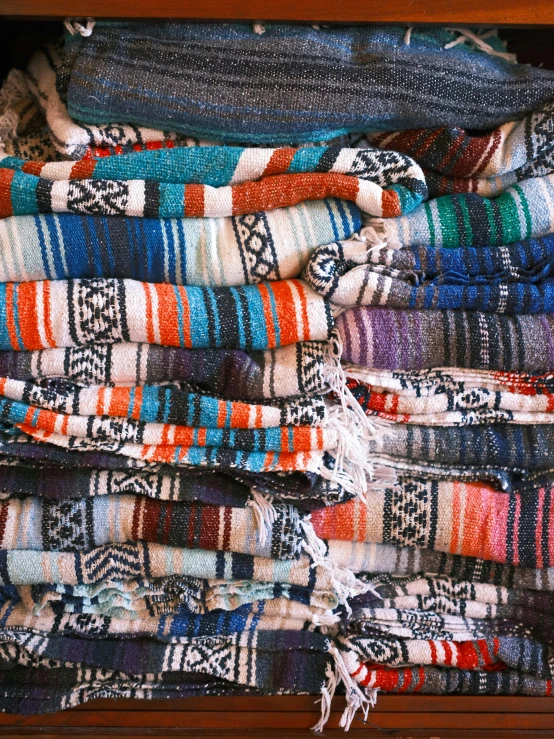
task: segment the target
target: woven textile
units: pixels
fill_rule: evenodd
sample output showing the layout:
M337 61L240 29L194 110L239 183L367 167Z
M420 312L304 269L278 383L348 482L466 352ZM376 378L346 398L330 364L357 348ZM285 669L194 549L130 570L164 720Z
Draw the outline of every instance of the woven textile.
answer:
M216 188L205 185L182 185L144 180L74 180L52 181L9 169L0 169L0 218L52 212L115 215L119 216L175 219L183 216L194 217L219 218L242 215L292 206L311 200L321 200L331 197L353 201L366 214L381 217L394 217L415 206L422 198L414 198L400 185L384 190L373 182L340 174L309 173L302 175L277 175L239 185ZM420 190L424 187L418 180Z
M552 172L554 163L553 157L552 136L554 128L554 107L551 102L529 114L522 120L509 122L492 131L478 135L458 127L432 128L374 135L371 142L385 149L393 149L415 157L423 165L431 197L458 192L476 192L485 196L494 196L516 182L533 177L543 176Z
M329 653L330 643L326 637L309 631L281 631L237 632L228 636L200 637L184 639L182 643L172 644L146 639L125 640L109 638L98 640L84 639L78 636L40 636L31 630L23 631L3 629L0 634L2 664L5 670L20 665L48 670L51 681L56 685L58 668L80 667L82 679L89 680L94 676L94 669L122 671L122 676L136 676L138 685L148 676L152 682L163 682L163 673L173 673L176 683L184 671L212 675L232 682L260 688L265 694L283 691L321 693L332 659Z
M54 551L86 551L105 544L130 542L139 540L206 550L228 551L278 559L294 559L299 558L305 538L298 511L292 506L277 504L273 505L273 516L265 529L261 531L251 507L235 508L193 504L189 505L151 500L147 497L128 495L117 495L78 500L49 501L31 497L0 502L0 546L4 549L20 549Z
M182 672L168 675L173 679L163 679L159 676L144 676L139 680L135 677L130 677L121 672L92 669L83 673L80 667L58 668L54 685L51 670L12 665L6 673L0 673L0 690L2 695L0 706L2 712L21 714L36 714L56 711L83 704L91 700L103 698L162 699L207 696L261 694L258 690L215 678L205 674Z
M421 205L410 213L393 219L380 220L378 224L389 246L433 246L450 248L455 247L501 246L514 243L522 239L541 237L554 232L554 219L552 215L554 203L554 173L541 177L527 179L507 189L498 197L491 199L472 193L442 196Z
M489 670L510 668L521 673L522 677L527 674L548 680L553 678L551 666L552 653L550 648L530 638L514 636L501 636L470 642L445 642L430 640L415 640L390 637L375 638L363 636L348 638L348 646L357 652L362 661L370 665L385 664L391 667L410 665L424 665L457 668L463 670ZM356 677L361 684L365 682L364 667ZM340 646L342 637L338 637Z
M263 352L251 352L229 349L189 349L126 342L118 344L91 344L85 347L60 349L46 349L34 352L18 351L0 351L0 376L23 381L62 378L84 385L101 385L110 387L120 385L149 385L172 382L185 383L204 392L214 393L223 398L249 400L272 399L326 392L328 388L326 377L326 358L327 344L323 342L302 342Z
M381 597L368 593L351 600L352 614L343 616L341 628L344 633L375 635L382 633L405 638L445 639L449 641L465 641L499 635L524 635L525 631L539 641L550 643L554 636L554 625L552 619L553 599L551 593L515 589L429 576L392 579L386 575L371 580L372 586Z
M468 311L401 310L376 307L360 307L345 312L336 319L336 326L343 344L343 360L374 369L403 370L416 370L438 367L457 367L484 370L542 373L551 371L554 366L554 320L552 315L507 316Z
M553 680L539 678L529 675L524 675L519 671L506 669L495 672L484 670L465 670L457 668L440 668L425 666L389 668L364 668L362 685L365 690L378 690L382 692L431 694L440 695L511 695L552 696ZM354 672L358 665L354 662L351 668Z
M383 152L377 149L344 149L325 147L301 149L246 149L238 147L185 147L176 149L140 152L98 160L88 159L75 163L46 163L42 169L39 163L6 157L0 160L0 217L54 212L87 213L148 217L177 218L182 216L220 218L291 206L305 201L336 197L352 201L364 212L374 216L393 217L413 209L428 195L422 171L413 160L395 152Z
M458 426L505 423L530 424L551 424L554 420L553 409L554 374L538 376L514 373L491 373L451 368L412 372L392 372L384 370L372 370L354 365L346 365L347 385L368 416L377 415L385 419L401 423L412 423L430 426Z
M59 615L44 609L40 615L30 614L23 604L8 604L0 621L4 629L29 629L43 634L76 635L92 639L102 639L108 636L130 639L156 637L170 640L195 637L206 637L244 632L283 630L314 630L318 616L312 614L309 607L293 601L279 599L272 601L259 601L228 612L216 611L199 615L182 611L176 614L134 619L117 618L96 615L68 614Z
M89 435L88 427L83 426L79 433L72 423L80 424L76 417L88 418L89 424L92 416L105 419L126 418L130 422L137 422L136 427L145 443L154 426L163 425L165 436L151 443L178 443L178 432L172 439L173 425L192 428L229 429L268 429L281 426L325 426L329 419L329 413L322 395L276 400L267 404L225 400L209 395L181 390L180 386L164 385L120 385L109 388L93 385L85 387L71 381L50 379L46 386L39 382L13 380L9 377L0 377L0 405L8 399L16 401L9 414L21 403L71 417L59 431L73 435ZM209 441L210 431L205 442L212 445ZM57 428L53 422L52 431Z
M159 283L210 285L241 285L298 276L315 247L340 239L346 239L361 227L358 208L346 201L327 199L269 212L259 212L231 218L206 219L192 218L161 219L149 218L104 217L97 215L67 215L19 216L0 221L0 244L4 257L0 262L1 282L88 277L124 277Z
M93 614L129 619L159 616L183 611L196 614L205 614L216 610L231 611L251 603L257 609L260 600L267 601L264 606L265 612L273 613L273 604L285 599L302 607L299 612L292 606L294 613L304 613L308 606L314 622L316 613L320 618L324 612L337 608L340 602L334 589L315 589L311 586L298 586L280 582L273 583L248 580L225 581L194 578L185 576L171 576L150 581L133 579L121 581L101 580L93 584L75 586L60 584L25 586L3 586L2 602L13 601L26 603L27 610L39 615L44 611L59 614Z
M318 565L314 567L311 558L304 555L296 560L279 560L236 553L172 547L166 545L137 542L129 544L108 545L85 552L53 552L26 550L0 550L0 575L3 584L28 585L45 583L84 584L112 579L155 578L173 575L187 575L200 578L234 580L255 580L268 583L281 583L309 587L314 590L334 591L340 600L365 591L365 586L357 581L349 570Z
M554 74L514 63L459 45L447 51L442 47L457 38L457 33L439 29L414 29L409 46L404 43L405 28L370 27L317 29L280 24L268 24L263 35L254 33L250 24L193 24L165 22L144 24L98 23L90 37L66 36L65 66L60 72L58 87L63 98L66 93L70 117L97 125L115 122L152 126L229 141L282 142L319 140L350 131L390 128L409 128L450 123L484 129L518 117L550 100L554 86ZM31 75L41 74L39 60L30 65ZM221 70L233 68L233 82ZM490 39L496 48L504 50L498 39ZM137 54L142 61L139 75L136 65Z
M495 585L524 590L554 591L554 568L535 569L498 563L461 555L454 555L421 548L399 547L386 544L355 543L337 540L327 540L328 557L335 563L356 573L363 572L389 574L395 576L418 575L430 573L436 576L448 576L457 579L480 583L490 583Z
M316 534L323 539L394 544L400 546L414 546L532 568L554 567L554 536L551 532L554 520L554 503L553 488L540 489L535 495L521 495L498 492L486 484L423 480L425 479L402 479L395 487L380 491L367 491L364 502L358 499L312 512L312 522Z
M462 309L501 313L551 313L554 308L554 281L551 277L554 252L554 239L549 236L542 239L525 241L508 247L492 247L447 249L418 247L390 250L386 248L370 247L360 241L337 242L317 248L302 276L312 288L336 304L346 307L372 305L411 309Z
M378 455L383 454L393 459L397 457L408 458L451 466L482 467L486 466L524 470L548 470L552 468L552 447L554 443L554 425L517 425L458 427L435 427L411 425L393 425L389 433L369 442L370 453Z
M328 339L332 328L332 319L328 304L302 282L294 280L235 288L218 288L182 287L122 280L97 278L93 280L15 283L0 284L0 299L4 307L0 320L0 349L31 350L122 342L142 342L188 348L234 348L250 350L263 350L303 341Z

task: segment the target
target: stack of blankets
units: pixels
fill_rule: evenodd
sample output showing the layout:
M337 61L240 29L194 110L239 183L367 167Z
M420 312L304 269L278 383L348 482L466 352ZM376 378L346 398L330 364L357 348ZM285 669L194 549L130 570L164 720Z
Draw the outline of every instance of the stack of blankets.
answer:
M429 29L68 21L64 39L34 53L27 69L10 72L0 96L0 710L18 713L55 711L99 697L165 698L204 695L319 695L323 729L336 691L346 694L345 729L384 692L551 695L554 674L554 73L517 63L494 32Z

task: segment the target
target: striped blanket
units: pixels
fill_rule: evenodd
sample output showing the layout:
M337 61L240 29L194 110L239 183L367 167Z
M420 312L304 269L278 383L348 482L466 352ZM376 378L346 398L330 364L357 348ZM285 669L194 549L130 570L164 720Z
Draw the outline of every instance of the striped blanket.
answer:
M306 554L295 560L280 560L237 553L173 547L156 543L134 542L135 543L106 545L86 552L69 552L22 550L0 550L0 582L7 585L60 584L74 585L95 583L101 581L140 578L150 579L175 575L186 575L198 578L232 580L252 580L267 583L282 583L318 590L334 592L339 602L366 591L368 587L356 579L350 570L332 564L325 559L318 565Z
M427 189L422 171L414 161L401 154L373 149L314 147L303 149L270 149L234 147L184 147L182 148L140 152L97 160L87 159L76 162L39 162L19 160L8 156L0 159L0 217L56 212L82 213L159 218L199 217L220 218L292 206L305 201L336 197L354 202L365 213L376 216L393 217L411 210L427 197Z
M522 239L537 238L554 232L554 173L540 177L527 179L507 189L496 198L490 199L474 193L466 193L442 196L421 205L409 214L385 220L380 219L375 223L382 232L389 247L408 246L466 247L501 246L514 243Z
M0 284L0 299L3 309L0 319L0 349L31 350L123 342L140 342L188 348L233 348L251 350L264 350L304 341L329 339L333 322L328 304L302 282L295 280L233 288L182 287L122 280L98 278L93 280L51 281Z
M85 618L80 614L56 614L45 609L40 615L30 614L23 604L10 604L1 620L3 628L18 630L25 628L37 633L64 636L76 635L93 640L109 637L127 639L160 638L168 641L231 634L239 632L249 632L281 630L291 631L314 630L318 622L318 614L312 614L308 606L284 599L271 601L258 601L252 604L241 606L234 611L215 611L205 614L193 614L183 611L170 615L132 619L99 616Z
M132 278L152 282L201 285L239 285L298 277L315 247L340 239L347 239L361 226L360 213L356 206L344 200L327 199L267 212L254 212L230 218L129 218L122 216L80 215L70 214L12 217L0 221L0 244L3 256L0 262L0 282L29 280L106 277Z
M52 429L73 435L89 435L88 426L80 428L78 418L88 418L87 423L92 423L91 417L106 419L124 418L134 425L146 443L153 426L163 426L165 436L151 443L178 443L178 433L172 438L173 426L216 429L269 429L281 426L323 426L328 424L330 412L322 396L318 395L275 400L271 403L261 403L223 400L215 396L182 390L179 385L120 385L113 387L91 385L85 386L63 379L51 379L46 387L39 382L14 380L9 377L0 377L0 407L8 399L14 401L9 414L21 404L43 409L47 413L37 426L43 425L50 412L70 416L62 428L56 429L56 423L52 415ZM209 431L205 442L210 446ZM28 423L31 416L25 416L24 423Z
M44 711L68 706L70 694L76 704L86 699L89 680L95 688L95 670L103 670L105 681L110 672L116 687L120 679L140 688L148 688L148 683L163 685L165 672L170 675L169 683L182 684L182 673L213 676L227 682L259 688L265 695L282 691L316 693L321 692L333 662L328 637L309 631L275 631L237 632L233 634L209 637L192 637L175 644L147 639L87 639L77 636L40 635L30 630L4 629L0 633L2 672L10 671L20 664L28 670L29 680L39 668L46 672L55 689L41 701ZM58 670L74 668L72 688L58 683ZM25 687L33 697L32 682ZM79 695L76 688L82 688L83 694Z
M123 494L115 496L101 496L85 500L73 499L57 501L44 500L34 496L0 502L0 547L6 550L19 549L69 552L86 551L106 544L139 541L156 542L172 546L215 551L228 551L275 559L298 559L306 539L298 511L291 505L273 504L272 515L261 529L251 506L235 508L195 504L186 505L177 503L152 500L147 497Z
M535 495L522 495L499 492L487 484L424 480L415 478L402 480L394 487L379 491L367 491L364 501L357 499L313 512L311 517L315 532L322 539L343 540L355 548L357 542L380 543L418 547L537 569L554 567L554 491L552 487L539 489Z
M479 671L511 669L520 672L522 680L526 674L552 682L554 676L552 670L552 649L528 637L512 636L498 636L472 642L444 642L432 640L417 640L386 637L350 636L347 641L341 637L338 638L339 648L344 645L357 654L361 662L361 670L355 677L361 684L365 684L365 670L377 665L386 665L390 667L400 667L404 665L445 667ZM347 652L344 656L347 665L351 655Z
M91 344L85 347L50 349L35 351L0 351L0 376L22 381L62 378L80 384L112 387L122 385L153 385L161 383L181 383L204 392L213 393L225 399L255 400L284 398L326 392L328 388L327 379L327 344L323 342L302 342L266 351L248 352L232 349L191 349L128 342L116 344Z
M554 377L553 373L536 376L526 374L482 372L451 368L439 369L416 372L396 372L368 369L354 365L346 365L347 386L368 416L375 415L394 422L435 426L458 426L505 423L528 424L551 424L554 420Z
M210 458L211 467L200 467L195 463L188 465L184 459L179 466L121 455L108 449L75 449L69 445L63 448L43 440L36 441L26 434L17 434L11 429L0 429L0 468L6 468L2 478L7 495L30 494L35 490L46 497L55 498L126 492L132 494L145 494L164 499L197 499L195 490L199 484L201 496L205 490L210 503L235 506L237 495L243 495L252 488L308 510L312 508L347 500L352 497L337 480L329 480L307 470L299 470L280 473L249 470L226 465L241 459L245 454L238 456L222 448L213 452ZM232 501L221 499L219 477L210 482L204 476L216 474L241 485L232 487ZM68 474L68 485L62 484L56 491L56 484L64 471ZM323 462L329 469L333 468L333 460L324 454ZM81 471L82 475L75 472L76 478L69 477L68 468ZM77 488L69 488L72 480L76 479ZM182 478L188 476L191 483L181 483ZM229 492L229 484L221 490ZM187 492L190 486L194 487L191 493Z
M400 184L386 190L368 180L340 174L311 173L300 175L275 175L253 182L216 188L201 184L182 185L148 180L72 180L52 181L11 169L0 169L0 218L22 215L34 215L53 212L170 219L185 217L224 218L294 206L306 201L339 198L352 201L362 212L372 216L393 218L415 207L422 199L421 195L414 196ZM416 181L420 190L426 188L421 181Z
M475 192L488 197L499 194L508 187L524 179L543 176L552 172L554 164L553 156L552 135L554 124L554 107L551 102L528 114L521 120L509 122L489 132L476 135L472 132L456 126L395 132L373 135L371 142L382 148L395 150L417 158L418 162L423 166L431 197L458 192Z
M372 582L376 574L389 574L393 576L419 576L426 573L431 573L435 576L446 576L475 583L483 583L517 589L550 592L554 591L554 568L535 569L499 563L462 555L442 553L434 550L374 543L353 543L337 540L327 540L328 557L335 563L355 573L372 573L370 577L361 577L362 581Z
M448 466L484 467L489 466L524 471L548 470L552 468L554 437L554 425L504 425L500 426L436 427L409 425L395 425L390 428L390 433L368 441L371 455L385 455L394 462L396 457L441 464Z
M524 241L507 247L492 247L445 249L438 247L411 247L395 250L368 245L361 241L337 242L317 248L302 275L312 288L335 304L345 307L371 305L410 309L461 309L513 314L552 313L554 308L554 238L549 236L542 239Z
M344 633L371 635L387 634L403 638L444 639L448 641L469 641L497 635L524 635L525 631L534 638L545 643L552 642L553 630L552 613L554 602L551 593L515 589L436 577L429 575L412 578L393 578L382 576L372 580L372 585L381 597L368 593L351 600L352 614L343 616L341 627Z
M548 71L515 65L501 56L507 56L500 39L488 36L489 48L496 56L459 44L444 50L445 45L458 39L456 31L434 28L413 29L409 45L404 43L405 29L368 26L318 29L270 23L261 36L253 32L251 24L111 23L97 23L90 37L66 35L63 65L57 82L61 99L66 95L70 118L100 127L115 123L154 127L228 141L285 142L322 140L348 131L383 130L449 124L486 129L517 118L552 99L554 75ZM31 62L29 70L43 92L47 92L44 56ZM51 108L47 114L58 138L67 141L67 134ZM234 69L232 82L222 70ZM102 138L102 129L88 133ZM138 56L143 60L139 71L136 66ZM204 74L209 73L210 84L206 86ZM310 81L318 79L316 88Z
M475 311L401 310L377 307L360 307L345 312L336 319L336 324L343 346L343 361L374 369L399 370L418 370L437 367L455 367L497 371L543 373L551 371L554 366L554 316L550 314L505 316Z
M27 611L38 615L52 611L56 614L96 614L117 618L132 619L153 617L185 611L194 614L205 614L215 610L232 611L249 604L256 608L260 607L260 601L265 601L264 613L274 614L274 603L279 603L285 599L290 602L291 613L298 614L308 606L314 622L316 613L320 618L340 605L335 589L314 589L313 585L300 586L279 582L266 582L247 580L228 581L196 578L185 576L169 576L150 581L143 579L119 580L101 580L93 584L71 586L57 583L28 586L2 586L1 603L12 601L26 604ZM294 603L298 603L301 611L295 610ZM334 621L334 617L325 620Z

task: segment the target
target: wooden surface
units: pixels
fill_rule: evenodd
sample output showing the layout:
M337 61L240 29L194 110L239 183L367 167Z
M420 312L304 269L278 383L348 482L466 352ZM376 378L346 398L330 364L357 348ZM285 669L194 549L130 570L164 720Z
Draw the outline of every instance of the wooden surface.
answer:
M508 24L525 25L554 25L554 0L271 0L201 0L119 0L115 2L111 0L0 0L0 13L5 15L50 17L57 16L161 17L219 19L247 19L358 22L417 24L437 23L455 25L473 24L496 25Z
M28 717L12 717L0 714L0 736L93 736L98 739L110 736L155 737L189 736L207 737L224 736L269 737L317 736L309 731L320 716L315 697L296 696L292 697L272 697L206 698L165 701L100 700L61 713ZM371 724L364 724L362 715L352 724L349 735L368 737L386 737L424 739L522 739L554 739L554 699L518 697L392 696L381 695L376 706L367 717ZM331 718L323 736L345 736L338 726L344 703L343 698L335 700Z

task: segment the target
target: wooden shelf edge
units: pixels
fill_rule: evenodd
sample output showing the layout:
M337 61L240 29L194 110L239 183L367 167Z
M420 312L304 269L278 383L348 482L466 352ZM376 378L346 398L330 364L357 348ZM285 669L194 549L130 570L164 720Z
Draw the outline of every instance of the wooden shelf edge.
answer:
M18 18L53 18L67 16L90 16L116 18L160 18L246 20L276 20L317 21L390 23L403 25L420 24L475 25L516 25L532 27L554 25L554 2L550 0L490 0L486 2L479 0L399 0L351 0L347 3L328 0L275 0L269 4L263 0L205 0L201 4L194 0L120 0L115 4L109 0L0 0L0 15Z

